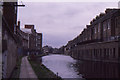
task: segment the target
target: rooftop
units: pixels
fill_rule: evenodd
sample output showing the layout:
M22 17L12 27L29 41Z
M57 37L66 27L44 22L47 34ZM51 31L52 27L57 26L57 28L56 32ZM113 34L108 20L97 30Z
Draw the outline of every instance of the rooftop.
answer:
M22 31L26 33L31 34L32 33L31 29L26 28L28 29L25 28L21 28Z

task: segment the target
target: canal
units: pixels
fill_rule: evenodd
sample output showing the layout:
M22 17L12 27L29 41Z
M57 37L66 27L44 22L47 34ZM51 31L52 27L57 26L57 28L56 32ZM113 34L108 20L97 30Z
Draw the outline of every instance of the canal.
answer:
M58 77L59 76L63 78L80 78L84 79L91 78L119 78L120 71L119 68L119 64L115 63L100 62L86 61L76 60L70 57L70 56L56 54L53 54L49 55L42 57L43 63L44 65L56 74L58 73Z

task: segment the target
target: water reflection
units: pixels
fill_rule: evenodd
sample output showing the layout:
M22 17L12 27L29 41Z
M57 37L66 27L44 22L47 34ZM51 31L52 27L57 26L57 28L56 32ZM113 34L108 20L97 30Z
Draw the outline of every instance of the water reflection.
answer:
M85 61L77 61L75 65L74 63L74 68L75 66L77 70L79 75L82 74L84 78L87 78L85 79L90 78L119 78L120 76L119 69L120 65L116 63L111 63L103 62L99 62Z
M77 69L73 67L73 64L77 63L76 62L76 60L75 60L69 56L55 54L51 55L53 54L42 57L43 62L42 63L48 68L56 74L57 73L59 74L57 75L63 78L81 78L81 76L80 75L76 75L78 74L77 71L74 70L74 69L78 70Z
M103 78L107 78L107 80L111 78L114 79L112 78L116 78L116 79L120 77L120 73L119 70L120 72L119 66L120 68L120 64L114 63L101 62L85 61L77 61L70 57L70 56L61 55L55 54L57 55L52 54L54 55L50 55L42 57L43 61L43 64L52 71L56 74L58 71L58 75L63 78L73 78L81 80L80 79L84 80L82 79L86 78L84 79L91 78L101 78L100 80Z

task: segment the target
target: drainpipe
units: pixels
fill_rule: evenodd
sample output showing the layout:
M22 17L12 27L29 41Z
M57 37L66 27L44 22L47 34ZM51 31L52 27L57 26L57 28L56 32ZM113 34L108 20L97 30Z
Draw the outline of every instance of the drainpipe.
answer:
M120 62L120 35L118 38L118 59L119 61L117 62Z
M28 34L28 57L29 55L29 32Z

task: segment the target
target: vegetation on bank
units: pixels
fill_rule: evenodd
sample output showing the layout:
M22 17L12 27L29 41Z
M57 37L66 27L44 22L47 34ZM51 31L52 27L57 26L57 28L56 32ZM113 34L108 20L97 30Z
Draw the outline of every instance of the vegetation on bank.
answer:
M20 74L20 70L22 57L19 57L18 61L16 63L16 67L14 69L10 78L11 78L10 80L14 79L13 78L17 78L17 80L18 80Z
M45 54L41 54L37 55L37 57L41 57L49 55L47 54L43 53Z
M42 64L38 63L39 61L30 60L29 56L28 58L30 63L37 76L39 79L40 80L42 79L40 78L49 78L53 79L54 78L56 80L62 80L62 78L61 78L55 74L47 68Z

